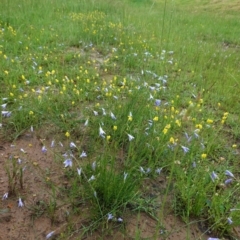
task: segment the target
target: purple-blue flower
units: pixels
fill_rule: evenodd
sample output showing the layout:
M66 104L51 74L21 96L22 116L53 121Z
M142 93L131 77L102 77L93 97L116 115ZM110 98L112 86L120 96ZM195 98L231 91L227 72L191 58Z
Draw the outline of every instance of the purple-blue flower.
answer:
M64 161L64 165L65 169L67 167L72 167L72 159L67 159Z

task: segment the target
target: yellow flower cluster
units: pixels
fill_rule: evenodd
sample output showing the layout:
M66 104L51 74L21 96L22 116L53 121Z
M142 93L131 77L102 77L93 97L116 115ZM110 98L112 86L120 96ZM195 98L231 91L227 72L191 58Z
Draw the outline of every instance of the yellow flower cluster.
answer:
M167 124L163 130L163 133L166 134L167 134L168 130L172 127L171 126L170 124Z
M224 124L229 114L228 112L225 112L223 115L221 122L221 124Z

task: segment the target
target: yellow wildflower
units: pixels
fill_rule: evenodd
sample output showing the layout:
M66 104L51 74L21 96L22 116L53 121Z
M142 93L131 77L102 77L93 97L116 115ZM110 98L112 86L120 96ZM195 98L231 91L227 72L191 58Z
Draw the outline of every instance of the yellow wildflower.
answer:
M65 135L68 139L70 137L70 133L67 131L65 134Z
M213 120L211 119L207 119L207 123L210 124L214 123L213 122Z

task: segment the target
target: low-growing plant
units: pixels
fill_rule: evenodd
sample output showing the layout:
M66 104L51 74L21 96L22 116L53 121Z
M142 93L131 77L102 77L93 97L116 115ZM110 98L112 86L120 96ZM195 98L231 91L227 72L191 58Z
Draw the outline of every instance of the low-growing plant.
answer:
M22 160L16 156L11 156L7 161L5 167L6 172L8 177L8 195L11 196L11 195L16 196L19 190L19 189L23 189L23 177L24 167L22 164Z

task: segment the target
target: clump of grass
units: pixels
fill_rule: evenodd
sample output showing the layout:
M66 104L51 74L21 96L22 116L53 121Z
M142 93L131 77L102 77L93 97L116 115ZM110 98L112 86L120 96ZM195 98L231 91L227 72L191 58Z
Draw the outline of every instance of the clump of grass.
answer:
M8 196L12 196L11 195L15 196L18 194L19 190L19 189L23 189L23 178L24 166L22 166L22 160L17 156L15 157L10 157L10 159L8 159L6 163L5 168L8 178Z

